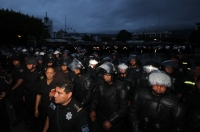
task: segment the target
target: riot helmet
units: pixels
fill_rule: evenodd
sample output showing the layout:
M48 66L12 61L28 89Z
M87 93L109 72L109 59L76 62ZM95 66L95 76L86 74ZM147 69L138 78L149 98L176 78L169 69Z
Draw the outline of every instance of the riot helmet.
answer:
M104 59L103 57L102 63L109 62L111 62L113 60L109 57L105 57Z
M148 73L147 74L155 70L159 70L160 68L160 64L158 62L154 61L149 61L145 62L145 63L143 67L143 68L144 73Z
M37 65L37 59L34 57L28 57L26 60L25 64L27 64L25 65L29 64Z
M128 72L128 66L124 63L120 63L118 66L118 73L121 74L127 74Z
M95 68L96 66L97 64L98 66L98 59L97 61L94 57L90 57L92 58L89 60L89 65L91 68Z
M98 67L102 68L102 74L106 74L110 75L114 74L116 70L115 69L114 65L111 63L107 62L103 64Z
M81 70L85 70L85 67L83 63L82 65L82 62L76 59L67 66L73 71L77 70L75 69Z
M162 70L165 71L170 74L175 72L175 68L177 68L175 62L171 60L167 60L163 62L162 61L161 67L162 65Z
M153 72L149 73L148 77L148 81L150 86L157 85L166 86L164 87L171 88L172 86L172 80L171 78L166 72L158 70L154 70L156 71L151 71Z

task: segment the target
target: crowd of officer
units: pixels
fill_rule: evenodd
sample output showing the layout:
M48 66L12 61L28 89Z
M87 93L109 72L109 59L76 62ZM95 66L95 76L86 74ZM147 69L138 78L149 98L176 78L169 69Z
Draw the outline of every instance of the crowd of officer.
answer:
M196 132L200 131L200 62L197 60L193 66L188 59L181 53L175 54L161 63L150 60L143 64L137 55L133 54L129 55L127 60L124 62L117 58L118 54L114 53L110 56L100 58L96 51L92 55L88 55L86 49L76 48L76 52L72 53L63 47L52 50L45 47L38 49L32 48L28 49L25 48L20 50L12 49L12 54L1 50L0 77L0 106L1 110L0 131L4 132L11 131L9 126L16 127L23 119L26 123L26 127L34 131L53 132L57 131L90 132L102 132L106 131L111 132L119 132L123 131L132 132L159 132L192 131ZM13 109L15 112L15 118L14 122L10 121L6 109Z

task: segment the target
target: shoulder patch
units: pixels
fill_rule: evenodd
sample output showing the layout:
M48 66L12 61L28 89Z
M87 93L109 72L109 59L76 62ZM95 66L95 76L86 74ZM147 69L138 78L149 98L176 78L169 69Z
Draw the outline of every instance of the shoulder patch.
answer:
M87 123L86 125L85 125L81 127L82 131L83 132L89 132L89 128Z
M83 109L81 108L76 104L74 104L74 108L78 111L76 112L79 112Z
M23 71L23 69L20 69L20 73L24 72Z
M161 99L161 103L166 106L169 107L173 107L179 103L178 97L171 95L167 95L169 96L165 96Z

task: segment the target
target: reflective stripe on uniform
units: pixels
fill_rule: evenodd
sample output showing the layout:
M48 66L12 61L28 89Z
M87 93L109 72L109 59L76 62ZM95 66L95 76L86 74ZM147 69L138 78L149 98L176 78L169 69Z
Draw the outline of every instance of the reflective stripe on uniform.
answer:
M195 85L195 82L190 81L186 81L183 83L188 84Z
M185 62L182 62L182 64L186 64L185 65L189 63Z

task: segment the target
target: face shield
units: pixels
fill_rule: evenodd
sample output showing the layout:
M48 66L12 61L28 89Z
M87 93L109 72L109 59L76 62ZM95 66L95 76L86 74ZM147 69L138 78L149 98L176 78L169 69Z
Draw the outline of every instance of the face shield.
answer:
M143 66L143 70L145 73L149 73L153 71L158 70L158 68L151 65L145 65L147 66Z
M73 72L75 69L79 69L79 70L83 69L84 66L83 65L80 61L76 60L75 60L68 65L68 66Z

